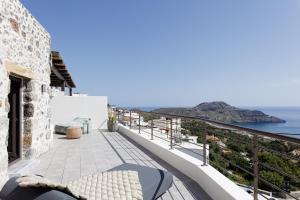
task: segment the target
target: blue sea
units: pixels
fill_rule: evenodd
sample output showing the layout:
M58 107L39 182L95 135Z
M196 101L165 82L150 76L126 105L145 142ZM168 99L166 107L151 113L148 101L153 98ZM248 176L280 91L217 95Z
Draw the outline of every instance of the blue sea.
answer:
M280 118L285 120L287 122L285 123L261 123L241 124L237 124L240 126L269 132L276 133L278 133L299 134L298 136L294 136L288 135L291 137L296 137L300 138L300 107L243 107L246 109L254 110L258 110L263 112L266 114ZM158 108L160 107L143 107L139 109L146 111L150 111Z
M300 107L254 107L248 108L250 107L246 108L249 109L253 110L253 109L262 111L266 114L284 119L287 123L272 123L246 124L242 124L242 126L259 130L276 133L300 134ZM300 136L293 136L296 137L300 138Z

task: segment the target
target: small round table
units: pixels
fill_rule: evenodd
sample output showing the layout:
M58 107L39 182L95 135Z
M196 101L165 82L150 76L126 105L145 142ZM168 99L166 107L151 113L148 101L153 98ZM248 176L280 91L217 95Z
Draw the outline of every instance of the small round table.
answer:
M67 139L77 139L81 137L82 133L81 127L79 126L71 126L67 128L67 135L66 133Z

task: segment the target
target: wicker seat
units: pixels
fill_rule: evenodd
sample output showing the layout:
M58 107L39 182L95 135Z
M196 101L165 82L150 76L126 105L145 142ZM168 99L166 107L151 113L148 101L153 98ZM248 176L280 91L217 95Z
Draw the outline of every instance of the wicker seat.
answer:
M80 138L82 134L82 130L80 126L71 126L67 128L67 134L66 134L68 139L76 139Z

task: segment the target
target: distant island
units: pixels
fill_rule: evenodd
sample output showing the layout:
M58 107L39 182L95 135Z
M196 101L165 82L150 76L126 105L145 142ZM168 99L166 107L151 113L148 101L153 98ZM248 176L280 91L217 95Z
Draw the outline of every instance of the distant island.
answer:
M260 111L256 110L251 110L238 108L221 101L216 101L214 102L208 102L202 103L194 107L190 108L183 108L185 107L177 108L161 108L153 110L153 112L170 114L187 116L196 117L202 117L211 120L213 120L231 124L236 123L285 123L286 121L282 119L272 116L270 116Z

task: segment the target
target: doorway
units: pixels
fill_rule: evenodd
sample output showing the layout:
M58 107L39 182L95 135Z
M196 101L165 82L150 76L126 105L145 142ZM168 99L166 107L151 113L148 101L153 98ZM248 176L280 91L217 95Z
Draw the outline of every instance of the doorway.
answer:
M20 129L20 108L21 108L20 104L22 80L21 79L16 77L10 76L10 92L8 96L9 99L10 109L8 116L9 118L9 133L7 150L8 152L8 157L9 163L11 163L17 160L21 157L21 151L20 142L21 138Z

